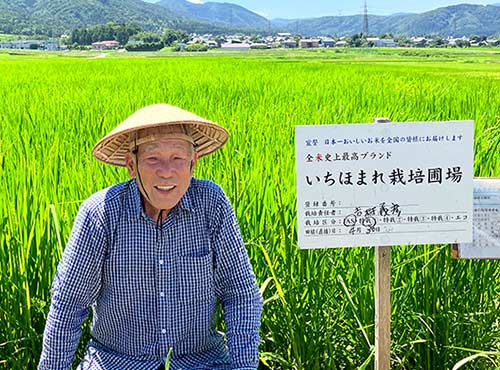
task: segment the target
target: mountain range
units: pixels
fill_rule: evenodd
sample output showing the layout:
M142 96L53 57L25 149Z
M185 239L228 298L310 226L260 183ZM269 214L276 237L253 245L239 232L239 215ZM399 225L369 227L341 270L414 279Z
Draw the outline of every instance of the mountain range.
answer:
M369 15L369 34L379 35L385 33L413 36L435 34L443 36L452 36L456 37L474 35L500 36L500 6L490 5L483 6L481 5L461 4L440 8L420 14L395 14L387 16ZM343 36L358 33L363 30L363 15L352 15L354 16L323 17L306 19L288 20L281 19L273 20L274 28L284 29L290 32L295 32L306 35L332 35Z
M11 33L26 34L37 33L55 35L70 32L74 29L110 22L124 23L135 22L147 30L156 31L166 28L179 28L191 32L234 32L238 31L248 33L287 32L310 36L332 35L339 36L350 35L363 32L363 15L335 16L301 19L277 19L269 20L236 4L212 2L196 4L183 0L160 0L157 4L138 0L0 0L0 33ZM429 34L460 36L474 34L492 36L500 36L500 4L490 5L481 5L462 4L440 8L419 14L400 13L387 16L369 15L369 34L391 33L411 36Z

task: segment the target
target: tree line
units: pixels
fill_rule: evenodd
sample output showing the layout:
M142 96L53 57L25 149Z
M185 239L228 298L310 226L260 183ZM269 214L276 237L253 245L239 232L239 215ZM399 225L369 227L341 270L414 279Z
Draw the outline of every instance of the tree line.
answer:
M144 29L136 23L126 23L122 24L109 22L111 23L101 24L84 28L78 28L73 30L67 41L68 46L74 48L84 48L95 42L113 40L117 41L123 46L127 46L128 49L135 50L157 50L166 46L170 46L177 42L187 42L190 36L183 30L166 29L157 33L144 31ZM127 45L130 41L131 45Z

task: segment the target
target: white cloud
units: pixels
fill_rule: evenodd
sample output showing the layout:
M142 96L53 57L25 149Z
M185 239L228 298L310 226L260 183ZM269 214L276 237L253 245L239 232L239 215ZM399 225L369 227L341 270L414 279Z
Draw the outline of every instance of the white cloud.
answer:
M188 2L196 4L202 4L205 2L202 0L187 0Z

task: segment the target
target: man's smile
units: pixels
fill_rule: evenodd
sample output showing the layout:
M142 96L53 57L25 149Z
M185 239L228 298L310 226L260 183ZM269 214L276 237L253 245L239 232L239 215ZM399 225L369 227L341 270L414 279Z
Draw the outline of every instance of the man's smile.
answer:
M156 185L155 188L160 191L163 192L169 192L175 188L177 186L173 185Z

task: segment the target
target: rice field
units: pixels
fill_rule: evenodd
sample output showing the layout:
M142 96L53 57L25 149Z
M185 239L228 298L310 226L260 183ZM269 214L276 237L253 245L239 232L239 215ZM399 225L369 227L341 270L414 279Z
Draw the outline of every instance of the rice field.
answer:
M163 102L176 105L224 125L232 134L224 149L199 161L195 176L213 179L225 189L234 207L265 300L260 345L262 369L372 369L374 364L374 255L373 248L334 249L298 251L296 243L296 218L294 125L371 122L376 117L388 117L393 121L475 120L475 176L500 177L500 50L436 51L414 50L307 51L236 54L215 52L203 55L139 54L129 55L109 54L104 58L94 58L97 54L60 54L0 55L0 345L0 369L35 369L38 361L53 276L80 203L96 191L127 178L126 171L99 163L90 156L92 146L107 132L136 109L149 104ZM463 359L465 369L500 369L500 262L452 260L449 245L393 246L392 250L392 329L391 369L451 369Z

